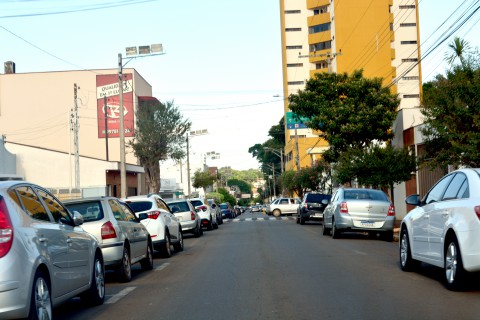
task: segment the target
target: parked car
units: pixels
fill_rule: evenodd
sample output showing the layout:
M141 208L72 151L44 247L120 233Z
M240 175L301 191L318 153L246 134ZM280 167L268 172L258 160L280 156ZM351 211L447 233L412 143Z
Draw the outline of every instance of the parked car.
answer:
M207 199L208 202L211 208L215 211L216 215L217 223L219 225L223 224L223 220L222 213L220 208L217 204L214 199Z
M177 252L183 251L184 244L181 225L177 217L171 213L170 209L163 199L156 194L150 194L148 195L132 196L122 200L133 210L138 217L143 213L147 214L148 218L141 221L146 227L152 239L153 247L156 250L160 252L163 257L168 258L172 255L171 246L173 245L174 250Z
M78 213L72 213L45 188L23 181L0 181L0 318L52 319L52 308L79 294L87 303L94 305L103 304L105 298L104 263L102 252L95 238L79 226L83 224L83 217Z
M172 213L177 217L180 222L182 229L182 233L193 233L195 237L200 237L203 233L203 229L201 221L197 211L190 201L186 199L178 199L174 200L167 201L168 206L169 206Z
M250 207L250 211L253 212L260 212L261 210L261 206L257 205L253 205Z
M276 217L280 217L282 215L289 215L296 214L298 208L300 204L300 200L296 198L289 198L281 197L283 198L278 198L271 202L266 208L266 212L268 215L272 215Z
M222 203L219 205L222 212L222 217L225 218L233 219L236 217L233 209L230 204L231 203L225 202L227 203Z
M381 234L386 241L393 241L393 233L395 218L395 211L393 205L385 193L381 190L365 188L342 188L335 191L330 202L324 210L323 219L323 235L331 234L334 239L339 238L343 232L368 232L372 235Z
M302 225L309 221L323 221L323 213L325 208L328 204L332 195L315 192L308 192L305 193L299 206L297 210L297 217L296 222Z
M236 205L234 207L235 215L238 216L242 214L242 212L240 206Z
M405 216L401 223L399 241L400 268L405 271L412 271L423 262L439 267L444 269L445 285L450 290L462 289L464 284L468 282L469 272L480 272L480 266L480 168L457 170L446 175L437 182L420 201L419 195L411 195L406 198L406 204L417 206Z
M207 200L207 202L199 198L192 198L194 199L190 199L191 203L193 204L196 209L200 209L198 212L202 222L202 225L206 227L208 229L206 230L218 229L218 223L216 219L216 211L212 210L208 202Z
M139 262L144 270L153 270L153 248L151 238L146 228L140 221L149 217L146 213L141 214L138 219L134 212L126 205L114 197L91 197L64 201L64 203L71 212L78 212L83 216L84 222L82 228L94 236L97 240L102 250L105 266L108 269L113 269L117 271L121 281L126 282L131 281L132 276L131 265Z

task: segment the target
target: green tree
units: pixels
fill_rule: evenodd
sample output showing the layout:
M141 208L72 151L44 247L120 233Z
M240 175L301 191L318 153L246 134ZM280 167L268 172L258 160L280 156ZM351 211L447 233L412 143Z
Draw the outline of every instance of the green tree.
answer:
M199 169L194 173L193 182L192 184L194 188L205 188L209 186L212 186L213 184L216 180L216 176L213 174L207 171L202 171Z
M144 167L148 192L153 193L159 192L160 188L160 161L169 159L180 160L185 156L184 146L185 140L185 133L191 128L191 122L184 119L179 110L172 102L162 103L156 100L141 101L136 112L136 128L133 140L128 145L132 148L135 155L139 160L140 164Z
M228 181L228 186L235 186L239 187L239 188L242 193L251 194L252 192L252 188L250 184L245 181L237 179L231 179L229 180Z
M260 162L260 164L269 164L273 163L275 166L280 167L281 161L280 157L273 152L265 148L270 148L275 150L279 150L284 148L285 144L285 128L284 117L282 117L277 125L272 126L269 130L269 136L272 137L263 143L258 143L248 149L248 152Z
M472 64L467 63L463 65L454 66L452 70L447 72L446 76L438 75L435 80L424 85L424 98L422 112L424 116L424 126L422 132L425 138L426 154L421 160L426 164L433 168L437 167L446 168L447 165L476 167L480 166L480 153L479 149L480 141L480 69ZM468 57L463 60L467 61ZM478 55L476 58L478 63Z
M373 141L387 141L393 137L391 127L397 115L396 111L400 101L396 95L390 93L389 89L382 86L382 78L367 79L363 77L363 70L357 70L351 74L319 73L307 81L305 89L289 96L290 109L297 115L309 118L306 126L321 131L320 136L329 143L330 148L324 155L327 161L334 162L340 153L352 148L361 149L370 146Z
M449 64L453 66L454 62L457 58L459 59L462 66L465 66L466 60L465 61L465 56L469 54L470 48L470 47L469 43L465 40L458 37L455 37L452 43L451 42L448 46L451 50L445 54L445 59Z
M236 205L236 199L229 193L227 189L223 188L219 188L218 191L223 197L223 202L228 202L229 204L233 206Z

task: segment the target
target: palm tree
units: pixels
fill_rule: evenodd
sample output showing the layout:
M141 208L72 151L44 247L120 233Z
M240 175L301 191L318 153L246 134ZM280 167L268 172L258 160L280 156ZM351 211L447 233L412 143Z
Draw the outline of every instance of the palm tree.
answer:
M445 55L445 59L451 66L457 57L460 61L461 65L464 66L465 61L464 59L465 55L469 52L470 48L470 47L469 43L465 40L458 37L455 37L452 43L448 45L451 50L451 51L446 53Z

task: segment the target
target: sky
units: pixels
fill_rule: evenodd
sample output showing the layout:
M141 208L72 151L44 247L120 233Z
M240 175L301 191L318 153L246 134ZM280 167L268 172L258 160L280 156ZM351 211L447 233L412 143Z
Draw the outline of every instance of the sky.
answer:
M173 101L186 119L192 120L192 130L209 130L207 135L192 137L190 146L193 158L213 151L220 154L220 160L207 159L208 166L229 166L237 171L260 167L248 151L251 146L268 140L268 130L279 122L283 113L281 46L279 0L246 0L240 1L208 0L204 1L192 0L175 1L151 0L0 0L0 60L16 62L16 73L117 68L118 53L124 55L126 47L162 43L165 54L126 61L125 68L134 68L152 87L153 95L161 101ZM457 19L466 19L469 6L480 7L479 0L419 0L422 62L424 82L445 71L444 56L455 35L465 39L475 48L480 46L479 22L480 12L476 12L458 31L452 27ZM451 33L442 44L438 42Z

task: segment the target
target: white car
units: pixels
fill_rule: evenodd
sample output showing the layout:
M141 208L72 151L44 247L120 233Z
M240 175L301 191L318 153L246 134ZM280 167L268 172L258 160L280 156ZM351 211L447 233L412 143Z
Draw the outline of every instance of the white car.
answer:
M401 269L405 271L409 271L414 269L424 262L444 269L445 285L450 290L461 289L468 281L468 272L480 272L480 169L462 169L451 172L438 181L421 200L417 194L406 197L406 204L417 206L407 214L401 223L400 230L399 252Z
M266 211L268 215L272 215L276 217L280 217L282 215L292 215L297 213L297 210L301 203L299 199L297 198L278 198L273 201L267 206Z
M63 204L44 188L24 181L0 181L0 318L5 319L19 318L40 319L52 319L53 308L73 297L80 296L90 304L95 305L103 304L105 298L104 263L102 252L94 237L82 229L83 217L78 213L69 212Z
M135 213L138 217L143 213L147 213L149 218L141 220L141 223L145 225L151 237L154 249L160 252L163 257L168 258L172 255L171 246L173 245L174 250L177 252L183 251L184 244L181 225L177 217L173 214L171 212L168 206L161 197L155 194L149 194L151 195L133 196L123 199L122 199Z
M193 204L196 209L201 209L198 211L198 215L200 216L203 227L204 225L208 230L217 229L218 227L218 222L216 218L216 212L213 211L210 206L209 203L199 198L192 198L194 199L190 199L191 203Z

